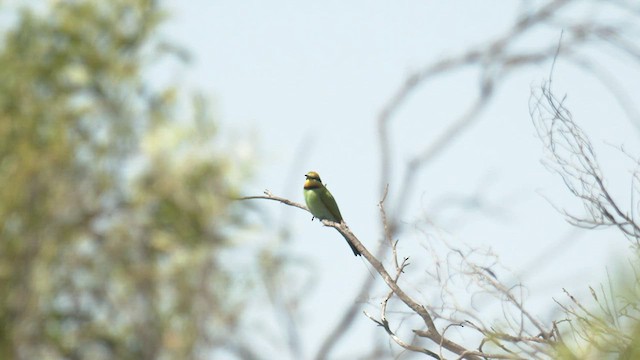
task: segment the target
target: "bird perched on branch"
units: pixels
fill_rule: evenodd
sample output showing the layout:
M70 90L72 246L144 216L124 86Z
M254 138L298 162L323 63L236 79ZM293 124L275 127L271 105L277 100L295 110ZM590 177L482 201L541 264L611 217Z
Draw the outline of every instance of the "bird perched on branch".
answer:
M314 217L324 221L324 219L339 223L344 222L337 204L334 198L327 188L323 184L318 173L310 170L305 176L306 179L304 183L304 195L307 206ZM355 256L362 255L347 238L345 237Z

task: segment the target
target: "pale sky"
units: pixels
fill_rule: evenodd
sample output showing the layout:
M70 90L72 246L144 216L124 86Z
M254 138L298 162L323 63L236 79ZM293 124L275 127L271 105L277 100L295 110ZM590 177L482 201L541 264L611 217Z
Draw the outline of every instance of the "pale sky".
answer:
M182 84L210 95L224 135L253 141L257 175L244 190L246 195L260 195L265 188L300 203L305 172L317 170L333 193L349 226L371 251L380 237L378 209L379 154L376 116L409 74L429 63L487 42L513 24L520 2L476 1L202 1L168 1L171 18L163 33L191 51L194 61L177 75ZM420 173L400 241L401 255L413 258L412 278L420 279L420 269L429 268L431 261L422 246L429 240L420 231L476 247L489 248L528 286L534 308L543 319L554 311L552 297L562 298L562 287L581 295L601 282L629 245L616 231L574 232L548 202L580 213L582 206L569 195L559 177L549 172L540 162L546 156L530 119L528 105L531 90L547 78L551 64L547 62L512 73L498 88L494 99L482 117ZM302 304L300 329L303 357L311 357L353 299L361 282L370 275L364 262L353 256L339 234L312 221L309 213L267 201L258 204L278 224L285 219L292 229L292 242L283 250L309 261L317 272L314 285ZM614 148L623 144L630 153L639 154L638 130L596 78L562 60L556 64L554 82L559 95L567 94L571 112L595 144L613 192L628 200L633 164ZM400 170L409 157L427 146L465 109L477 92L477 72L471 69L441 76L421 87L391 122L394 166ZM347 358L367 347L374 333L378 340L387 343L385 332L361 314L346 340L340 343L330 358ZM638 68L594 48L589 53L610 71L631 95L640 93ZM520 48L557 44L560 33L540 30L522 40ZM473 212L473 203L461 212L459 199L480 193L490 212ZM378 315L377 304L384 292L383 287L363 309ZM390 196L397 194L398 176L392 179ZM273 323L273 314L264 314L266 323ZM499 273L500 279L510 279L512 274Z

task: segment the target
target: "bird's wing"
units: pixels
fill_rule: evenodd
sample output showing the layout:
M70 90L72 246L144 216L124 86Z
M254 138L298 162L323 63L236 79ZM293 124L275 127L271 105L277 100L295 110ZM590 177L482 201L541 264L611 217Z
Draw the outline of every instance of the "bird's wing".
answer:
M328 189L327 190L325 186L323 193L327 196L320 196L320 199L327 209L336 220L337 222L341 222L342 221L342 217L340 211L336 202L334 198Z

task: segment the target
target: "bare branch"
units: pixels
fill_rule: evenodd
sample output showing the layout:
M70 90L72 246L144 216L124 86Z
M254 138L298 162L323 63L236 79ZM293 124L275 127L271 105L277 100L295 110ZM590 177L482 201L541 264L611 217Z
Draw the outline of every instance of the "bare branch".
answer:
M640 224L628 213L624 211L610 193L605 183L604 177L591 142L587 136L573 119L571 113L564 105L564 101L556 98L548 84L543 86L538 94L533 96L530 105L530 113L539 136L548 150L553 161L548 167L553 171L558 173L569 191L583 202L586 214L579 216L562 211L570 223L585 228L595 228L603 226L615 226L638 246L637 234L640 234Z
M398 285L393 278L389 274L382 263L368 251L360 241L351 231L345 222L338 223L324 219L322 222L325 226L333 227L347 239L377 271L387 285L397 297L418 315L422 318L427 330L419 332L436 343L447 350L459 355L463 355L463 359L476 360L481 360L477 354L470 352L462 346L454 342L443 337L438 330L431 316L425 307L416 301L403 290ZM306 207L286 199L274 195L267 191L265 196L248 196L240 198L241 200L258 199L275 200L283 203L287 205L297 207L308 211Z
M285 198L273 195L269 190L265 190L264 193L265 195L248 196L237 198L237 200L242 200L261 199L272 200L280 202L287 205L299 208L304 210L309 211L307 207L301 204L292 201Z
M365 311L364 314L370 319L385 330L392 340L402 347L410 351L424 353L436 359L443 359L443 357L434 352L424 348L407 343L401 339L390 327L389 321L387 319L387 306L394 293L393 291L389 291L381 303L381 311L380 320L376 319ZM407 259L405 259L402 264L397 267L397 271L394 280L396 284L405 267L408 266Z

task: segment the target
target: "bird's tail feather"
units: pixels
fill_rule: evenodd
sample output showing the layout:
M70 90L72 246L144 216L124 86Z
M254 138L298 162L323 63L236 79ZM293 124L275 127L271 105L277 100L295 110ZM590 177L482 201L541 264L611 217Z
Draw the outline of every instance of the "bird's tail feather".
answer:
M362 254L360 252L351 242L344 234L343 236L353 252L355 256L361 256Z

